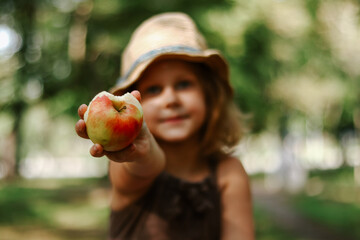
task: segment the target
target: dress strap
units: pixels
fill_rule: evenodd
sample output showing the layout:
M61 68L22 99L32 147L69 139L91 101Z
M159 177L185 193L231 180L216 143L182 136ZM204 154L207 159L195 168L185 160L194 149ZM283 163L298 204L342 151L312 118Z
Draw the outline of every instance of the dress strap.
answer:
M210 176L210 177L213 181L217 182L217 168L220 160L219 159L219 158L214 157L210 157L209 160Z

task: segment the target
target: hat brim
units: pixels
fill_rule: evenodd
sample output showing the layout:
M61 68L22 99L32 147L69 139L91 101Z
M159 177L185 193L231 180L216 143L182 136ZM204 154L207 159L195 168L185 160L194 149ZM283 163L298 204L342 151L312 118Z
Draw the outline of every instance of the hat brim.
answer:
M192 62L196 62L203 63L209 66L225 85L226 89L232 93L232 89L230 85L229 78L229 72L228 65L226 61L222 55L216 50L210 49L205 50L200 53L189 53L177 52L165 53L148 60L142 62L138 64L134 70L129 75L126 80L116 85L110 89L110 92L115 95L122 95L127 92L130 87L139 80L139 79L148 67L153 63L160 60L169 59L177 59Z

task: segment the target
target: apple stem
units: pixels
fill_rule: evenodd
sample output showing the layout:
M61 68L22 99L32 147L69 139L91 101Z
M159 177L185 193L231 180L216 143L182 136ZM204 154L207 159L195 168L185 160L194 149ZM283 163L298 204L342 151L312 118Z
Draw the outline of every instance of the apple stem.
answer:
M118 108L118 112L120 112L126 109L127 107L126 106L122 106L119 110Z

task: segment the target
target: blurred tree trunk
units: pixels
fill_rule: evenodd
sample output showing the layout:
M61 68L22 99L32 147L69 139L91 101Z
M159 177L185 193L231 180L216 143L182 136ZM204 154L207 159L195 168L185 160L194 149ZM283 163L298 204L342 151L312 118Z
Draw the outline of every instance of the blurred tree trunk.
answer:
M27 81L29 76L29 72L31 72L31 65L26 60L25 55L27 51L27 47L33 33L33 25L36 7L36 1L31 1L24 0L20 1L13 1L15 8L15 12L14 14L22 31L22 40L23 44L18 54L19 62L23 65L17 72L15 78L15 96L14 101L11 105L10 108L14 116L14 124L9 139L7 139L6 156L7 173L4 175L7 179L19 176L19 167L22 156L21 157L22 142L21 125L25 110L27 109L27 104L22 94L22 90Z
M2 176L6 179L10 179L16 176L16 147L16 138L13 131L4 139L1 151L1 171L4 176Z

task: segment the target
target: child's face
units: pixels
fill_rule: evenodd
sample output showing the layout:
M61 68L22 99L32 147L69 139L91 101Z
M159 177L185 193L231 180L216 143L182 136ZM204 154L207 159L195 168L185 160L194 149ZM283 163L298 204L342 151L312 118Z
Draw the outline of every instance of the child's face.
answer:
M165 61L160 61L152 65L138 83L137 88L141 92L144 115L145 120L148 127L154 136L159 140L171 142L177 142L186 140L192 137L196 137L205 120L206 112L205 98L200 81L194 70L194 67L190 64L180 60L169 60Z

